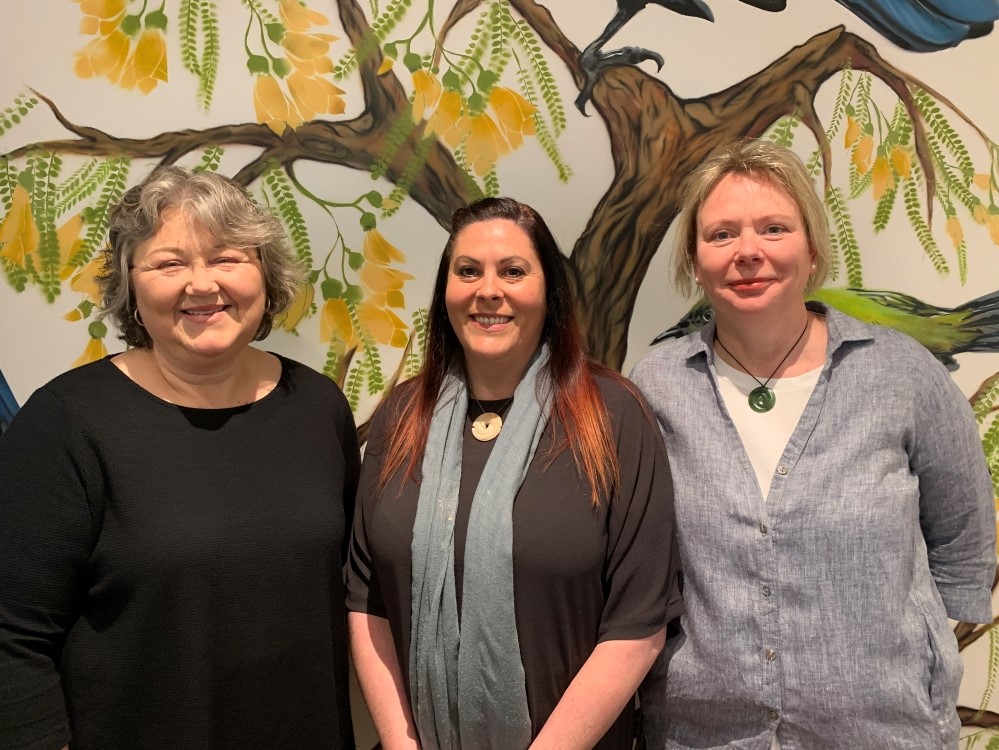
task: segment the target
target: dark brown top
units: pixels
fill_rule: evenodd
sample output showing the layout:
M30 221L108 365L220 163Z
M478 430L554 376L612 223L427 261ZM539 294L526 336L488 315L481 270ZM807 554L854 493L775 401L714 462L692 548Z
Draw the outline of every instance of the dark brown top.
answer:
M678 583L678 558L674 538L671 475L659 431L635 395L613 379L597 379L610 415L621 471L621 495L592 508L587 481L577 471L570 452L564 451L549 464L549 454L558 430L549 423L513 508L513 541L515 609L533 736L537 735L579 669L600 641L640 639L652 635L682 612ZM373 419L363 466L348 567L348 608L389 619L407 686L411 614L411 541L419 490L416 480L402 485L398 475L381 495L374 492L387 443L396 422L396 413L413 386L409 382L400 387ZM456 576L460 581L469 510L477 481L495 442L480 442L471 437L471 420L480 411L471 401L463 446L462 476L455 530ZM597 747L618 750L632 747L635 712L629 705ZM487 410L504 402L481 402Z

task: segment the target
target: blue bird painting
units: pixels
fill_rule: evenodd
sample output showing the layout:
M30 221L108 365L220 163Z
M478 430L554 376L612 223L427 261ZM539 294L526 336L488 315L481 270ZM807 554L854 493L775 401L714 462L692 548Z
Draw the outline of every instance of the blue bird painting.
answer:
M855 288L820 288L808 298L822 302L862 321L894 328L917 340L951 371L959 369L954 355L969 352L999 352L999 289L953 308L938 307L901 292ZM657 336L652 344L679 337L699 329L713 319L713 311L708 302L703 299L696 303L677 323Z
M19 407L15 399L12 391L3 374L2 370L0 370L0 434L6 431Z
M966 40L989 34L999 17L999 0L836 0L886 38L903 49L918 52L932 52L956 46ZM605 52L602 47L636 14L650 4L658 5L679 14L714 22L714 15L704 0L617 0L617 11L600 35L583 51L582 61L587 78L575 104L585 115L585 103L590 98L595 81L603 68L618 64L635 64L647 60L654 61L661 70L665 60L658 52L638 47L626 47ZM738 0L744 4L767 12L779 12L786 9L786 0Z

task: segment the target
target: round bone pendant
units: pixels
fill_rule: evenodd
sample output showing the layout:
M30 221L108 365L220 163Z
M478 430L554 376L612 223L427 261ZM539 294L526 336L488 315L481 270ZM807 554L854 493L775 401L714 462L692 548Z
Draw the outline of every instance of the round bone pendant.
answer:
M485 412L474 419L472 426L472 434L475 439L484 442L490 441L496 438L499 434L502 428L502 418L497 414L493 412Z

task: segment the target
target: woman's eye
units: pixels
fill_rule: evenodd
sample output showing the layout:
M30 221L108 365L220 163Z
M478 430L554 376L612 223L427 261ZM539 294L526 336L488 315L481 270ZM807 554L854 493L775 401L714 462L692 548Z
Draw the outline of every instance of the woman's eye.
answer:
M479 273L476 267L468 265L458 267L455 271L455 275L462 278L475 278Z
M734 235L730 231L726 230L718 230L712 235L711 239L715 241L724 241L732 239Z
M776 235L784 234L785 228L779 225L772 225L765 228L765 234Z
M160 263L157 268L165 270L175 269L183 267L183 263L178 260L168 260Z
M219 264L223 265L228 264L235 264L241 262L241 258L227 256L224 256L217 258L213 261L215 264Z
M503 276L509 278L521 278L525 276L526 272L519 267L512 266L503 270Z

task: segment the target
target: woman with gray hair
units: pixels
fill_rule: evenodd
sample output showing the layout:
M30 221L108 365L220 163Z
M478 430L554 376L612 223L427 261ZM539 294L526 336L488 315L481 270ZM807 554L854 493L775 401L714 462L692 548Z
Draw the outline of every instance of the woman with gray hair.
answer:
M30 397L0 442L0 744L3 748L91 750L97 748L353 748L348 693L342 565L358 473L358 446L350 408L335 383L299 363L249 346L268 335L275 317L288 310L303 274L276 219L229 178L172 167L157 169L113 208L101 277L102 315L112 318L130 349L59 376Z
M738 142L712 155L688 178L676 233L674 280L684 295L699 287L715 311L709 326L650 353L631 373L658 417L670 453L686 610L640 691L648 748L938 748L956 746L959 724L955 708L962 666L948 618L985 623L992 621L990 589L996 564L993 494L974 418L967 402L940 363L917 342L892 330L863 323L804 297L822 284L828 267L829 241L823 207L803 164L792 152L763 142Z

